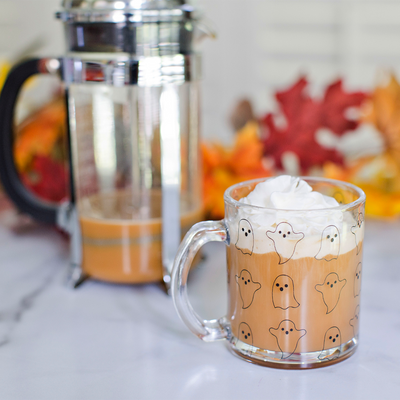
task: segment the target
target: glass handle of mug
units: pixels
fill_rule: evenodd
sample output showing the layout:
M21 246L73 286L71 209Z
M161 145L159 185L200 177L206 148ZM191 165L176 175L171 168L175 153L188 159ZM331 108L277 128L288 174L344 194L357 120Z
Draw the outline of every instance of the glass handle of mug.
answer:
M172 272L171 291L175 307L181 319L194 334L203 340L209 342L224 339L228 337L228 324L225 317L219 319L207 320L201 318L193 309L188 298L187 287L188 275L193 261L199 249L207 243L213 241L229 243L229 235L224 220L220 221L208 221L197 223L188 231L181 244L176 255Z

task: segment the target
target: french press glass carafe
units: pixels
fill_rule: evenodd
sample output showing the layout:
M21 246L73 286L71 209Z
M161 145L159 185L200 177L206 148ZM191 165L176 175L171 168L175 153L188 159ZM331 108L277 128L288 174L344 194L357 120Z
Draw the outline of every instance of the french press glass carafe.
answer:
M0 176L5 190L20 209L41 221L55 224L71 233L71 281L75 285L87 276L107 281L137 283L163 281L168 285L171 264L183 233L202 217L201 174L199 151L199 96L200 58L193 48L196 23L192 8L181 0L64 0L62 11L56 14L64 23L67 47L66 57L29 60L15 67L9 75L0 98L1 145L0 154ZM67 102L71 173L71 200L63 205L44 204L23 187L13 161L13 123L14 109L20 87L29 76L42 73L60 74L65 88Z

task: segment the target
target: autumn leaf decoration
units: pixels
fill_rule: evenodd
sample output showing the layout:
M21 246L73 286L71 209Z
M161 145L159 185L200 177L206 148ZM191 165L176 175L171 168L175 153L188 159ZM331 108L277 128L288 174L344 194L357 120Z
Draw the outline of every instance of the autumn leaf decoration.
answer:
M380 133L384 142L384 151L386 155L392 159L395 164L396 162L400 170L400 85L395 76L390 74L387 85L377 86L371 95L370 100L366 105L366 110L363 121L372 124Z
M59 202L66 199L69 184L68 177L68 170L63 163L46 156L37 155L33 159L29 173L25 173L20 176L25 186L29 188L34 193L41 198L48 201Z
M222 218L224 214L224 203L223 196L226 189L234 184L247 180L263 177L271 176L271 171L268 167L263 158L263 145L259 138L258 131L258 124L254 121L249 121L242 129L237 132L235 142L231 148L227 148L217 143L206 144L202 143L204 204L206 213L209 218Z
M68 174L66 148L66 131L65 126L66 114L64 98L58 97L38 110L27 118L22 124L17 127L14 148L14 157L16 166L23 182L35 195L47 201L58 202L65 199L68 194Z
M342 167L334 164L328 164L324 166L324 175L330 178L350 181L363 189L367 197L366 212L369 216L384 217L397 217L400 213L400 85L395 76L383 74L385 81L374 89L363 107L363 111L361 115L361 123L369 125L381 136L383 147L380 153L355 160Z
M343 88L342 80L338 80L327 87L321 99L311 97L308 92L308 81L303 77L287 90L277 92L275 96L279 106L278 114L268 113L261 119L261 127L264 138L264 154L273 159L275 166L278 170L284 170L284 153L291 153L295 155L302 173L308 173L312 167L320 167L328 161L338 164L343 164L343 157L338 151L324 147L317 141L317 134L320 129L328 129L335 135L340 136L349 131L355 130L358 126L359 122L348 117L348 111L352 108L360 106L366 98L366 94L359 92L347 93Z
M338 137L357 128L360 122L350 117L352 108L359 108L368 96L362 92L345 92L342 80L338 80L327 86L321 98L309 96L308 88L309 84L305 77L301 77L290 89L277 92L275 96L279 109L277 113L270 112L258 120L253 114L250 106L243 100L236 109L232 124L237 128L247 122L236 134L235 142L232 148L226 148L217 144L203 144L202 148L204 169L204 198L206 211L212 218L222 218L224 213L223 193L230 186L241 181L273 175L282 172L289 172L285 163L285 155L290 154L297 159L298 173L307 174L317 168L321 171L323 166L329 162L335 165L344 165L343 155L334 149L324 147L318 140L318 132L324 128Z

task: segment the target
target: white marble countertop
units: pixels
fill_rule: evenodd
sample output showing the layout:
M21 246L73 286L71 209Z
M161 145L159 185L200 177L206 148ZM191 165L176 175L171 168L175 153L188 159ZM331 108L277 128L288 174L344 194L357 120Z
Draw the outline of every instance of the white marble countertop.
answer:
M400 395L400 236L400 223L367 222L364 257L361 309L360 347L351 358L333 366L312 370L293 371L271 369L246 363L229 353L223 342L206 344L190 333L176 315L172 302L156 285L133 287L89 281L75 290L65 287L64 281L68 260L68 247L66 241L50 228L36 227L25 233L15 234L0 225L0 400L51 400L200 399L308 399L397 399ZM194 308L204 317L221 317L226 307L225 249L220 243L206 246L207 260L191 274L190 295Z

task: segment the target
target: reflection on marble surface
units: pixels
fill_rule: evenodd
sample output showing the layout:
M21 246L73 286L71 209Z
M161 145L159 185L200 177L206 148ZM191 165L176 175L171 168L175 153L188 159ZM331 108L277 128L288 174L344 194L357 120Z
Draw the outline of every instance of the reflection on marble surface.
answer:
M164 294L157 285L137 286L117 285L88 281L75 291L64 286L68 258L67 244L55 231L39 227L18 235L0 227L0 400L127 399L263 399L267 398L286 399L364 399L397 398L400 391L400 349L397 345L400 334L400 249L396 242L399 237L400 225L368 221L364 251L360 347L353 357L334 366L309 371L289 371L270 369L249 364L231 355L222 342L204 343L190 333L176 315L171 299ZM191 273L190 296L194 308L205 318L218 317L225 313L227 301L224 245L212 244L204 248L208 259Z

